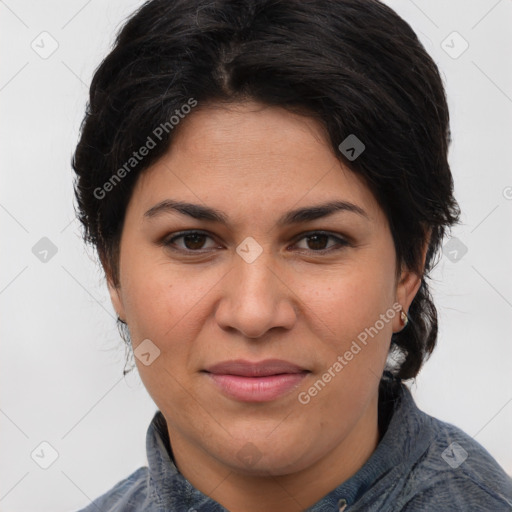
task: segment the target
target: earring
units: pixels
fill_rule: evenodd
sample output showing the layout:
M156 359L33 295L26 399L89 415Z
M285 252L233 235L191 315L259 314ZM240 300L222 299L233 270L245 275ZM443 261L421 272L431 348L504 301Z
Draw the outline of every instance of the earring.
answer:
M402 308L400 315L401 320L405 328L406 325L407 326L409 320L407 315Z

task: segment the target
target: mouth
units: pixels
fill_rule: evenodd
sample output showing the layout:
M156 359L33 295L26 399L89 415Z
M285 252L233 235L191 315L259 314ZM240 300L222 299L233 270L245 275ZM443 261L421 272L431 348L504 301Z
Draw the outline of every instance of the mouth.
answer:
M266 402L275 400L288 393L295 388L299 386L303 379L311 372L303 367L283 360L272 359L255 362L237 360L225 361L208 367L204 372L214 385L225 395L232 399L244 402Z

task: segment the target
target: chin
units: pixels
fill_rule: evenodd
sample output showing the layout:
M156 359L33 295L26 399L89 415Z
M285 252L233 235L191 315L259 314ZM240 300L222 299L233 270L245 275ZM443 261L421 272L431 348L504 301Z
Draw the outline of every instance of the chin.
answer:
M304 449L304 438L290 436L286 436L287 443L283 443L283 435L279 439L277 436L269 443L268 434L262 434L261 438L255 438L251 441L243 441L237 444L237 448L235 452L230 452L230 459L225 461L226 451L222 451L222 457L224 464L232 467L237 473L255 476L281 476L300 471L308 467L314 462L312 454L305 453L297 450L298 446Z

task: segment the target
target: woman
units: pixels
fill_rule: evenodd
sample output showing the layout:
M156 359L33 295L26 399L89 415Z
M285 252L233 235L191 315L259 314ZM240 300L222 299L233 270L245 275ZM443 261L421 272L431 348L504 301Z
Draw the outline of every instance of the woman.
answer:
M403 381L414 378L437 342L437 316L427 282L447 229L460 220L447 154L450 141L449 116L443 85L437 69L410 27L390 9L376 0L321 0L185 1L153 0L143 5L122 28L114 47L93 76L88 109L73 162L77 174L76 193L85 240L97 248L125 340L133 349L139 373L157 408L146 438L149 467L140 468L84 510L111 511L329 511L512 510L512 481L487 451L467 434L420 411Z

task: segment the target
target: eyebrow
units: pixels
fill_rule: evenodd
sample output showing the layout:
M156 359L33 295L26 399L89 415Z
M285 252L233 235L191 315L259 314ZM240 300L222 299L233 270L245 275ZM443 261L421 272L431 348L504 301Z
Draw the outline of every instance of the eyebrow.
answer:
M350 212L364 217L369 220L369 215L360 207L350 202L339 200L334 200L326 203L305 207L289 211L282 216L277 222L277 226L281 227L301 223L309 222L332 215L337 212ZM144 213L144 218L151 219L169 213L173 213L177 212L195 219L220 223L225 225L229 224L228 216L220 210L211 207L185 202L167 199L158 203Z

